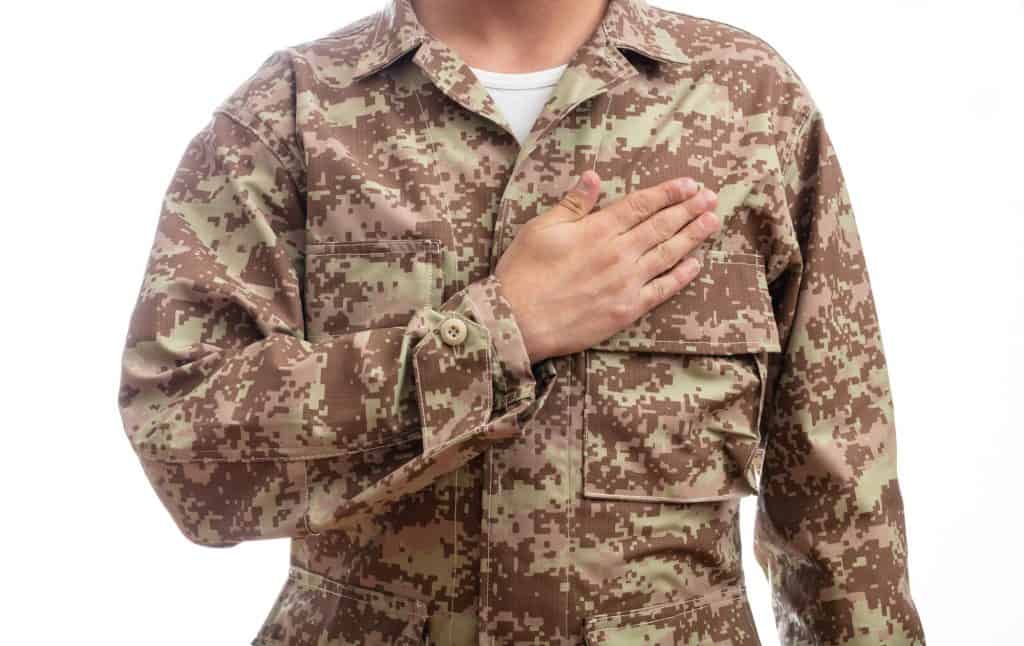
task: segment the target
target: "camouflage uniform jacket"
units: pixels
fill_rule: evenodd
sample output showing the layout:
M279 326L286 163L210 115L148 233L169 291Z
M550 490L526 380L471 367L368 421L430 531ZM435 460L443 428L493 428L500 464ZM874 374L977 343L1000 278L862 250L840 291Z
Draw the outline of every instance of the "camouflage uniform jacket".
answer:
M292 540L288 575L253 644L710 644L740 646L759 644L742 576L738 510L743 496L758 496L754 552L771 585L777 627L783 644L924 644L924 634L910 592L890 388L873 297L847 190L819 110L793 69L766 42L739 28L629 0L611 0L597 30L579 47L523 146L462 58L425 30L407 0L393 0L380 10L315 40L276 50L219 105L188 145L168 186L124 347L118 404L125 430L150 482L186 537L209 547L284 536ZM693 283L622 331L586 351L530 363L519 329L492 270L522 224L555 205L587 167L605 179L598 209L638 188L686 174L718 192L722 228L696 250L704 265Z

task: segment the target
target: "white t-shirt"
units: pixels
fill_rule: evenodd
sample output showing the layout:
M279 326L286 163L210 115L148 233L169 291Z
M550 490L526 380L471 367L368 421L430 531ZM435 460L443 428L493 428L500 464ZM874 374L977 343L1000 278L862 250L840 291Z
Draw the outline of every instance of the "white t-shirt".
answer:
M513 129L513 133L521 144L524 142L543 106L550 96L567 64L554 67L525 73L509 73L495 72L469 67L490 93Z

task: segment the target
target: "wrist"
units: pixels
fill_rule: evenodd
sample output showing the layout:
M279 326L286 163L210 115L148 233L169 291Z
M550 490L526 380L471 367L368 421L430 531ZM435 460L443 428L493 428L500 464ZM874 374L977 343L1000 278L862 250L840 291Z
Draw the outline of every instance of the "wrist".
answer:
M551 355L544 341L546 335L535 329L534 318L525 300L519 299L514 289L509 286L498 278L496 282L499 294L508 303L511 315L518 329L531 365L536 364Z

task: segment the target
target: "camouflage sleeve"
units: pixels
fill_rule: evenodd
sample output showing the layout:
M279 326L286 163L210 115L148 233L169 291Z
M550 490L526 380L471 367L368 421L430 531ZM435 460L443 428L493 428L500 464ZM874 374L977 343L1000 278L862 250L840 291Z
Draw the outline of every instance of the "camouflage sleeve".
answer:
M790 220L796 239L784 268L771 286L784 351L774 356L763 420L768 443L755 522L754 553L772 588L772 603L781 643L788 646L829 645L925 644L922 626L910 591L903 503L898 481L892 397L876 310L860 240L843 175L819 108L805 95L794 100L794 117L786 119L780 155L784 218Z
M467 286L438 308L420 308L405 326L366 329L309 341L305 331L302 298L305 214L300 162L257 111L233 102L238 96L268 95L282 73L277 56L219 109L189 143L167 189L124 345L118 403L124 429L153 487L185 536L202 545L229 546L245 540L308 535L366 519L382 505L422 487L480 453L492 440L522 432L549 393L555 374L550 361L531 366L516 324L493 276Z

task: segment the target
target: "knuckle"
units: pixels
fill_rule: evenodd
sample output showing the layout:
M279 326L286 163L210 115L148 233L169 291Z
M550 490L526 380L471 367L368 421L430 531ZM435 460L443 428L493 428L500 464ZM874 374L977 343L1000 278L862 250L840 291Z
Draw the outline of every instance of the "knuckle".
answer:
M702 215L700 219L703 229L710 233L718 229L720 224L720 219L715 212L709 210Z
M631 192L627 197L627 204L630 210L634 215L641 216L645 214L649 211L651 201L646 193L642 191Z
M693 280L696 278L702 268L700 260L692 256L679 263L677 270L673 274L678 284L678 289L682 289Z
M609 267L614 267L624 262L626 258L625 252L619 246L609 246L605 252L604 257L604 266Z
M686 248L691 248L699 243L702 239L702 235L699 229L695 230L695 227L692 225L685 228L678 236L680 243Z
M698 194L686 202L686 208L689 216L693 218L697 216L702 212L707 209L707 201L702 196L702 194Z
M670 230L667 224L659 217L655 217L648 220L650 229L655 240L664 240L670 237L675 232Z
M595 264L595 270L612 270L623 262L625 256L624 252L616 247L607 247L594 255Z
M677 267L671 274L674 286L677 291L685 287L692 278L691 269L687 268L685 259L684 261L679 263Z
M611 269L617 264L617 251L613 249L604 249L594 254L591 267L594 272Z
M660 243L656 247L659 260L663 267L669 265L674 261L674 257L672 247L668 240Z
M619 326L626 326L633 322L635 318L635 307L631 301L627 300L619 300L611 306L609 313L614 323Z
M706 212L695 219L694 226L695 230L694 235L699 236L700 239L704 239L711 235L716 228L709 220L707 214L711 212Z
M627 231L635 226L639 219L635 213L631 204L629 201L630 198L625 198L624 207L616 212L616 223L619 230Z
M583 202L582 198L575 191L571 191L562 197L559 203L562 207L570 211L576 215L582 215L584 211Z
M677 201L677 194L680 192L673 181L663 183L660 187L661 197L663 204L671 204Z
M664 281L658 280L654 285L654 290L656 299L656 303L662 302L668 298L670 294L668 287Z

